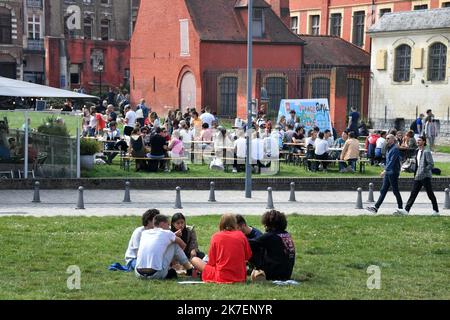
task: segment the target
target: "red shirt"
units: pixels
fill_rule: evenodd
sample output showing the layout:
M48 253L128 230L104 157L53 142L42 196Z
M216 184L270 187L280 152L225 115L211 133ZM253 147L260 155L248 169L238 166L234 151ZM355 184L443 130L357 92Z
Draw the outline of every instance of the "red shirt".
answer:
M202 280L206 282L227 283L242 282L246 282L246 262L251 258L252 254L250 246L246 237L241 231L237 230L233 231L223 231L215 233L211 239L211 243L208 255L209 256L209 260L202 273Z

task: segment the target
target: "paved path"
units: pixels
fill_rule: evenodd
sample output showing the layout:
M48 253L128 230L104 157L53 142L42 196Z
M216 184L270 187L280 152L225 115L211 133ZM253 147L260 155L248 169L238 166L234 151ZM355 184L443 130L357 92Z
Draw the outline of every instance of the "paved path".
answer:
M75 190L40 190L41 203L32 203L33 195L33 190L2 190L0 194L0 216L20 215L29 216L110 216L141 215L146 209L156 207L166 214L172 214L180 211L188 216L197 215L232 213L240 213L246 215L260 215L266 210L267 200L267 192L254 190L252 199L246 199L243 191L216 191L216 203L208 202L209 191L192 191L186 190L181 192L181 197L183 209L173 209L175 202L175 191L158 190L160 191L131 190L131 203L122 203L124 196L124 190L85 190L84 195L85 210L75 210L79 193ZM300 191L296 192L297 202L289 202L289 190L280 192L273 192L274 208L289 214L295 213L309 215L346 215L350 216L370 214L363 210L355 209L357 192L308 192ZM421 192L418 197L410 213L416 215L431 215L432 208L425 192ZM392 214L396 207L395 197L389 192L378 214ZM450 210L443 210L445 196L444 192L435 192L442 215L450 215ZM367 207L368 192L363 192L363 206ZM405 204L409 196L409 192L403 192L402 196ZM376 201L379 193L375 192L374 196Z

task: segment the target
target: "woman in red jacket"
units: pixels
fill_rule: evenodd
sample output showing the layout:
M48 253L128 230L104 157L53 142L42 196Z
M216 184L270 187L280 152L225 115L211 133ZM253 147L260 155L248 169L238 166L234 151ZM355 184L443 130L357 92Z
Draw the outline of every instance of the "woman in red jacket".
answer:
M202 274L202 280L206 282L225 283L246 282L246 263L251 257L252 253L247 239L243 233L238 229L235 215L231 214L224 214L221 218L219 226L220 232L215 233L212 237L208 255L210 260L206 263L199 258L194 257L191 262Z

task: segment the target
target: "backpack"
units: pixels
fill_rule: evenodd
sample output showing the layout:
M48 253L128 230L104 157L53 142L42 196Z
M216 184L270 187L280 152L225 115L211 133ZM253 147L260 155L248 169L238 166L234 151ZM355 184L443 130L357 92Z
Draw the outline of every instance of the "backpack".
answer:
M417 120L415 120L411 123L410 128L410 130L414 131L414 133L416 133L418 128L417 127Z

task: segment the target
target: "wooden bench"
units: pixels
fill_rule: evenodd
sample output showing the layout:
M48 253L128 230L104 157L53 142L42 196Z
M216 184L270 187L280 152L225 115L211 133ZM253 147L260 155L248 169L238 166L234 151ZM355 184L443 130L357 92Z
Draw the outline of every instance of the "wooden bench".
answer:
M172 160L183 160L181 161L190 160L186 157L180 157L174 158L170 157L158 158L136 157L128 156L123 156L125 157L121 157L121 158L123 162L123 166L124 170L130 171L130 168L131 162L138 160L149 161L167 161L169 164L168 168L172 163L172 169L175 164L174 164Z
M344 163L347 163L348 161L336 159L329 159L325 160L315 159L305 159L306 166L304 167L307 168L308 168L307 163L310 162L317 163L326 162L324 163L339 164L340 162ZM360 173L361 173L365 172L365 167L367 163L371 163L369 159L358 159L356 164L360 163L359 164L359 168Z

